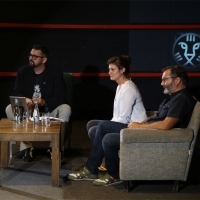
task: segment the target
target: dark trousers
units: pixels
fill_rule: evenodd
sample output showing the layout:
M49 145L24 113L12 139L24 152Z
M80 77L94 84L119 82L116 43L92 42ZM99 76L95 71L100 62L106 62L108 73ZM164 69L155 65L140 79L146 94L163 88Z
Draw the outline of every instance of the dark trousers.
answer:
M127 124L120 123L107 120L102 120L98 125L93 143L90 153L90 154L86 163L86 168L93 174L98 174L98 168L101 164L103 158L105 155L105 162L108 173L110 175L116 178L119 178L119 158L118 153L120 146L120 130L124 128L127 128Z

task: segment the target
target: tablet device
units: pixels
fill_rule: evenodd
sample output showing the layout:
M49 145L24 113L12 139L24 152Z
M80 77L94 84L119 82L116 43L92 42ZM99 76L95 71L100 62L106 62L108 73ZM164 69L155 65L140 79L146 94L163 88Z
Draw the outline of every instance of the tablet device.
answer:
M12 112L14 112L15 100L16 99L18 99L18 102L20 110L21 116L25 110L27 113L28 109L26 102L26 98L24 97L12 96L8 97L10 98L11 108L12 106Z

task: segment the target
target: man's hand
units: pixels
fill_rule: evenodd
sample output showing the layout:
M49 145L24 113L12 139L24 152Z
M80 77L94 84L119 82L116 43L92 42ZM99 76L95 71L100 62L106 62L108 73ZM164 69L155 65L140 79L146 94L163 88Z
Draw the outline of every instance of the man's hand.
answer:
M35 102L35 101L39 103L38 104L39 106L43 106L45 104L45 100L41 98L33 98L32 101Z
M34 106L34 104L32 100L33 99L26 98L26 100L27 106L29 110L33 110Z
M132 122L128 124L128 128L140 128L141 123L136 122Z
M154 129L165 130L169 130L173 128L178 123L179 119L179 118L166 117L164 120L160 121L158 121L150 123L145 123L131 122L128 126L128 128L149 128Z

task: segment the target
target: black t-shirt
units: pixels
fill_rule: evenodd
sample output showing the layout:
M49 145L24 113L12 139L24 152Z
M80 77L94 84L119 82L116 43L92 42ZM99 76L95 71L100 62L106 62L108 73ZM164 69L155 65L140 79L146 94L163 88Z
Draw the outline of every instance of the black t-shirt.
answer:
M15 85L13 93L13 95L20 96L24 96L31 99L33 98L34 91L34 87L36 90L40 88L41 98L44 99L48 107L50 113L51 112L56 108L60 105L68 103L67 102L66 86L63 77L63 72L62 72L56 68L48 65L45 66L45 70L42 72L44 73L42 78L37 79L35 76L34 69L28 65L27 65L18 69L17 77L16 78ZM36 83L40 83L38 84L40 85L35 88ZM36 91L38 95L38 93L40 92Z
M35 84L40 85L41 85L43 80L44 74L44 70L43 72L39 74L35 74Z
M147 122L148 123L159 121L161 121L168 117L178 118L179 120L175 127L173 128L186 128L190 120L196 101L192 96L187 90L188 89L184 89L170 95L169 98L165 99L161 104L159 107L158 112L156 115L148 119Z
M38 98L43 98L42 95L42 91L41 87L43 83L44 72L45 70L43 72L39 74L35 74L35 81L34 90L33 97ZM48 112L48 107L46 103L42 106L39 106L39 110L40 114L42 112Z

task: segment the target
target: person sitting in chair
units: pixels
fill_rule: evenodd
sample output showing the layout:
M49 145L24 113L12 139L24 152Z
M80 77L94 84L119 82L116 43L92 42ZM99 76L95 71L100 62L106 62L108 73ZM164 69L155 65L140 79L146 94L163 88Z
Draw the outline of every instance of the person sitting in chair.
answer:
M181 66L168 66L162 70L162 75L161 84L164 89L164 93L168 97L163 101L159 107L157 114L140 123L138 122L130 122L126 128L147 128L165 130L169 130L173 128L183 128L187 127L193 111L196 101L191 94L187 91L188 76L186 70ZM93 185L98 185L105 186L122 183L119 177L119 159L118 153L120 146L120 129L125 128L124 125L117 122L107 121L101 121L98 125L92 148L91 149L88 160L87 161L85 167L78 172L73 172L69 174L65 177L71 180L93 180ZM98 178L98 168L104 156L105 156L105 161L107 172L104 176Z
M63 77L63 73L59 70L51 66L47 65L49 53L48 49L42 45L34 45L29 55L28 54L29 61L29 65L24 66L18 69L16 80L13 93L14 96L22 96L26 97L26 102L29 110L33 110L34 106L34 102L38 102L40 112L44 112L47 107L51 117L58 117L64 121L61 125L61 145L63 145L65 136L65 130L71 114L71 107L67 104L66 95L66 88L65 83ZM26 162L30 162L34 159L33 152L33 145L29 142L16 142L20 147L20 151L24 152L23 160ZM6 113L8 118L13 118L13 114L12 112L11 105L6 106ZM48 157L51 157L51 146L48 151ZM58 114L59 112L59 116L55 116Z
M130 71L131 57L127 55L122 55L120 56L116 56L109 58L107 62L109 70L110 79L118 84L114 100L113 112L113 116L111 120L111 121L116 122L123 123L125 128L126 127L127 121L127 119L134 121L141 122L145 120L147 118L146 113L142 100L142 98L138 89L134 82L130 79L129 73ZM94 141L97 126L101 120L90 120L87 124L86 126L88 133L89 136L92 141ZM106 171L106 167L104 161L104 159L99 169L101 171Z

